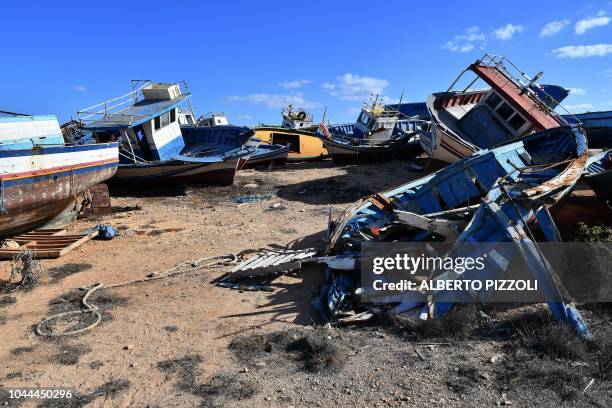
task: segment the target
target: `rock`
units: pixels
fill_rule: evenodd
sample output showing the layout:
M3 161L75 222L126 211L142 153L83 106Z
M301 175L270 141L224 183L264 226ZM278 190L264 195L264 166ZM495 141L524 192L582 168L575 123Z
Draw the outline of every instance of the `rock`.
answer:
M125 350L131 350L135 347L131 344L127 344L129 345L126 345L122 348Z
M265 367L266 365L266 363L264 362L256 362L255 365L257 367Z
M504 360L504 355L502 354L495 354L490 358L490 362L493 364L496 364Z
M248 373L249 371L250 370L246 367L244 367L238 372L243 373Z
M244 188L253 189L258 187L260 186L256 183L248 183L243 186Z

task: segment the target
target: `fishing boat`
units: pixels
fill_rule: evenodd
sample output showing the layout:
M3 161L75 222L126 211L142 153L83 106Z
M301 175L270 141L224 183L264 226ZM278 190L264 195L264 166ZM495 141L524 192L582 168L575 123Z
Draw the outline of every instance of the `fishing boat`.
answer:
M255 136L255 132L249 129L251 136L245 145L249 147L255 147L256 149L248 158L248 160L241 160L239 168L251 168L263 166L269 166L272 164L278 165L283 164L287 161L289 150L288 146L276 144L261 143L263 142ZM231 127L225 113L211 113L201 116L197 121L197 125L201 127L214 127L225 126L226 128ZM188 122L191 117L185 116L183 122ZM248 128L235 126L237 128L246 129Z
M147 80L135 80L129 93L82 110L77 113L83 131L90 132L97 142L118 141L120 162L116 175L112 181L116 183L159 184L191 183L225 185L232 184L237 170L257 148L245 145L253 134L247 127L242 128L221 126L215 128L193 124L180 125L178 119L179 107L186 103L193 119L193 110L189 101L191 94L186 83L157 83Z
M271 145L282 145L287 147L289 151L287 157L287 161L319 160L328 156L328 153L322 141L317 135L317 128L313 123L313 115L301 109L294 109L292 105L289 105L281 111L282 118L282 122L281 126L260 125L253 128L256 138L260 139L264 144Z
M560 237L548 209L571 191L586 166L588 158L586 137L582 129L576 126L564 126L538 132L504 145L479 151L432 174L385 193L375 195L357 203L335 222L330 223L327 252L330 257L354 259L352 267L333 268L334 262L339 265L338 258L329 263L328 283L321 293L321 311L329 318L334 318L338 313L354 309L354 303L367 288L362 288L358 266L364 243L383 242L449 243L447 255L455 258L463 256L486 256L483 252L491 249L478 243L498 243L500 253L485 260L484 276L468 271L461 274L442 269L432 271L431 279L506 279L513 261L523 260L547 299L554 316L559 320L572 324L582 335L588 332L577 311L567 299L562 298L554 281L549 263L538 251L532 231L538 228L547 241L559 241ZM450 293L443 291L431 291L427 302L415 302L412 294L400 294L377 305L392 313L413 313L424 318L444 315L455 302L450 301ZM487 295L483 290L464 294L484 302Z
M431 133L423 134L420 139L422 147L430 157L451 163L466 157L479 150L491 147L531 133L564 125L566 121L549 106L552 96L547 97L546 102L537 95L546 94L544 88L537 86L536 82L542 76L541 72L532 78L528 77L511 62L507 58L485 54L483 58L478 60L461 73L446 92L435 93L428 98L426 103L432 119ZM462 90L453 89L469 70L476 76ZM471 90L472 86L481 79L489 87L483 90Z
M67 144L62 135L57 118L52 115L29 115L6 112L0 112L0 156L1 160L0 173L0 236L6 236L45 226L76 206L76 197L94 185L104 182L115 174L118 163L118 147L116 142L75 145Z
M598 112L588 112L572 115L563 115L564 119L571 123L580 123L586 131L589 144L589 147L595 149L603 149L612 148L612 111L602 111Z
M570 90L557 85L541 84L533 83L531 86L532 90L536 92L537 96L552 109L556 108L570 93ZM427 121L431 120L431 116L427 108L426 102L411 102L407 103L390 104L386 105L386 109L399 111L404 117L414 117Z
M377 95L369 103L365 103L359 115L356 123L331 126L327 127L324 123L320 123L320 136L335 163L343 163L377 161L393 159L412 159L422 153L419 141L419 134L426 129L427 121L414 117L400 119L401 113L396 110L390 110L378 101Z
M606 150L589 158L584 174L584 180L591 188L601 200L608 203L612 203L612 150Z

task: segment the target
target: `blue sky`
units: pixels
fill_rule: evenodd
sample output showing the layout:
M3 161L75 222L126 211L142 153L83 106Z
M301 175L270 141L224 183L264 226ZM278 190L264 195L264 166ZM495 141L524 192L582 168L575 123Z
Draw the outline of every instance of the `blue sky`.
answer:
M413 2L405 1L231 1L213 2L177 0L173 1L13 1L7 0L0 6L2 49L0 61L0 110L39 114L56 114L61 121L68 120L75 111L129 91L131 79L145 78L165 82L188 80L196 112L225 111L233 124L280 123L280 110L286 102L305 107L319 119L326 105L332 122L354 121L362 102L373 90L394 101L404 89L404 101L423 101L430 93L446 89L457 74L486 51L507 56L528 74L545 71L541 82L558 84L575 90L564 103L573 111L612 110L612 2L512 1Z

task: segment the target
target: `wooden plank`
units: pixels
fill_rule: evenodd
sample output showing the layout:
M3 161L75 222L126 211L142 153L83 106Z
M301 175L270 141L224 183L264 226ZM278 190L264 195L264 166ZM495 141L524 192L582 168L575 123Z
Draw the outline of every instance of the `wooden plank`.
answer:
M74 234L67 235L65 229L50 229L48 230L36 230L29 233L21 234L10 239L21 244L19 248L4 248L0 249L0 259L12 259L15 255L25 250L31 250L36 258L57 258L88 241L98 235L98 230L86 235Z
M68 252L97 236L99 232L100 231L96 231L84 236L79 240L67 246L61 250L59 256L63 255Z

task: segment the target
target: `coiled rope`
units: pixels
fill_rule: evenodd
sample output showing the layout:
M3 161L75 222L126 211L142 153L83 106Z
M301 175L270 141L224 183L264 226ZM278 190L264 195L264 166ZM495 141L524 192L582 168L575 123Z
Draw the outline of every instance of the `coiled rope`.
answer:
M88 289L81 302L84 309L63 312L47 317L36 325L35 330L36 334L43 337L58 337L82 333L92 329L98 325L102 319L99 309L96 305L88 303L89 297L96 291L103 288L103 283L95 283L84 287ZM243 251L237 255L233 254L201 258L180 263L167 270L152 273L143 278L131 280L111 285L104 288L109 289L133 284L152 281L170 277L200 269L210 268L216 266L223 265L228 266L236 263L241 259L243 254L250 251ZM62 332L43 331L43 327L49 322L70 316L85 313L90 313L95 315L96 320L86 327L74 330Z

